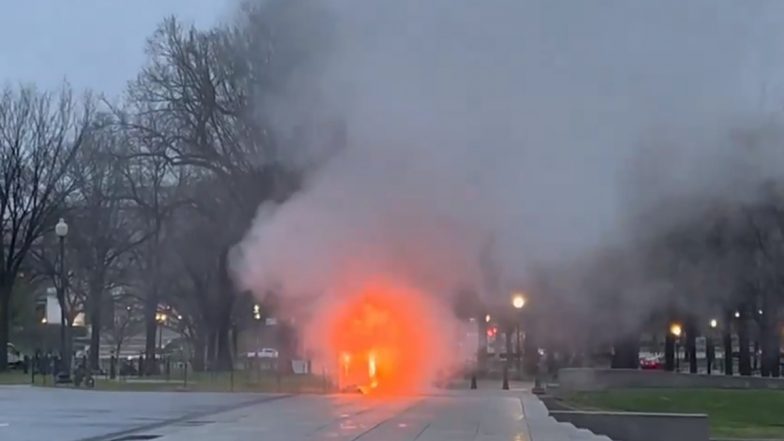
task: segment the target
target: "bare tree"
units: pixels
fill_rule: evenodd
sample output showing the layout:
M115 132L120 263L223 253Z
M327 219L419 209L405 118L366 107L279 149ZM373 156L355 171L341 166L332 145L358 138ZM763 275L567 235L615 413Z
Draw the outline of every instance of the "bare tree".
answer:
M75 190L69 199L72 229L68 242L72 257L70 261L76 277L80 281L85 293L88 319L91 327L90 354L89 364L94 370L99 367L102 320L107 314L104 300L107 292L122 282L120 278L123 270L117 266L126 262L121 258L147 238L133 203L126 198L128 183L125 179L124 151L127 146L124 135L116 131L117 127L109 115L104 115L96 123L77 154L68 174Z
M104 324L104 328L107 332L110 341L114 347L114 352L118 357L121 352L124 341L130 336L134 335L142 328L144 323L143 304L137 297L124 293L112 298L112 322Z
M69 89L65 88L56 94L39 92L31 88L7 89L0 94L0 238L3 244L0 256L0 348L5 348L9 337L9 306L15 282L19 271L34 244L49 230L56 220L57 212L73 188L73 183L66 178L67 170L82 142L91 120L92 107L87 99L83 105L76 104ZM0 371L7 368L7 355L5 350L0 350Z

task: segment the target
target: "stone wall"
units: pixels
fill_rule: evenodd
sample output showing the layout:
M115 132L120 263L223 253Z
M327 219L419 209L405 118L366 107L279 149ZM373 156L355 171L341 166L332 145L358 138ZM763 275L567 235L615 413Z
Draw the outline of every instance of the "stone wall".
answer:
M708 388L731 389L784 389L784 379L774 378L675 373L671 372L624 369L567 368L559 370L558 378L559 382L558 393L597 391L620 388Z
M605 435L614 440L633 441L709 441L709 427L707 415L701 414L673 414L651 413L617 412L554 411L550 411L550 415L560 422L567 422L572 424L576 427L587 429L598 435Z

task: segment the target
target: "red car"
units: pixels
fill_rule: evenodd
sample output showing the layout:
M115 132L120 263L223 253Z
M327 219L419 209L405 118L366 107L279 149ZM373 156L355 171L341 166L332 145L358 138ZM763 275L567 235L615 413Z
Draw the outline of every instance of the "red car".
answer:
M654 370L663 369L664 365L663 360L659 357L649 357L651 358L640 359L640 368L644 370Z

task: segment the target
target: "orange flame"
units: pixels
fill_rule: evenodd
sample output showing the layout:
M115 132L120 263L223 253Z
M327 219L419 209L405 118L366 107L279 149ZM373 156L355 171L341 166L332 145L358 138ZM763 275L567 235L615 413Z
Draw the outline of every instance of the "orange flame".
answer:
M419 391L432 380L439 360L444 360L439 355L443 346L438 342L446 332L436 324L435 314L436 310L427 297L417 292L400 288L391 284L374 284L327 313L326 324L326 346L339 362L340 369L339 382L342 387L356 387L376 395L405 394Z

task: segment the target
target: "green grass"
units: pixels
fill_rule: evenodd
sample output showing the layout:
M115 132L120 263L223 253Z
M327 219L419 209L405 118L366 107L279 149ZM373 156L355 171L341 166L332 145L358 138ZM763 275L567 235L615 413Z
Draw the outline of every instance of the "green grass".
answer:
M21 371L12 370L10 371L0 373L0 385L9 385L26 384L30 384L31 378L29 374L25 374Z
M189 374L187 384L182 377L166 379L162 377L146 377L142 379L130 377L126 380L97 380L95 389L106 390L161 391L190 391L213 392L268 392L291 393L323 393L331 391L330 386L322 377L305 375L290 375L278 377L273 374L259 375L249 375L244 372L235 372L233 379L230 373L203 373Z
M159 376L138 378L134 376L116 380L96 378L95 390L131 391L186 391L209 392L268 392L291 393L323 393L332 392L332 385L321 376L313 375L284 375L279 377L273 373L237 371L232 374L228 372L213 373L207 372L188 373L187 384L181 373L169 377ZM0 385L23 384L32 384L30 375L15 371L0 373ZM54 386L52 376L36 375L35 386ZM58 387L74 387L62 385Z
M297 393L326 393L332 391L331 385L320 376L310 375L285 375L279 377L272 373L252 373L237 371L233 375L229 372L211 373L207 372L193 373L188 374L187 383L181 375L166 377L161 376L143 377L129 377L117 380L111 380L100 378L96 379L95 390L132 391L182 391L205 392L260 392Z
M762 390L669 389L628 389L575 394L565 399L566 403L583 410L608 410L675 413L708 413L712 436L731 438L773 438L784 439L784 391Z

